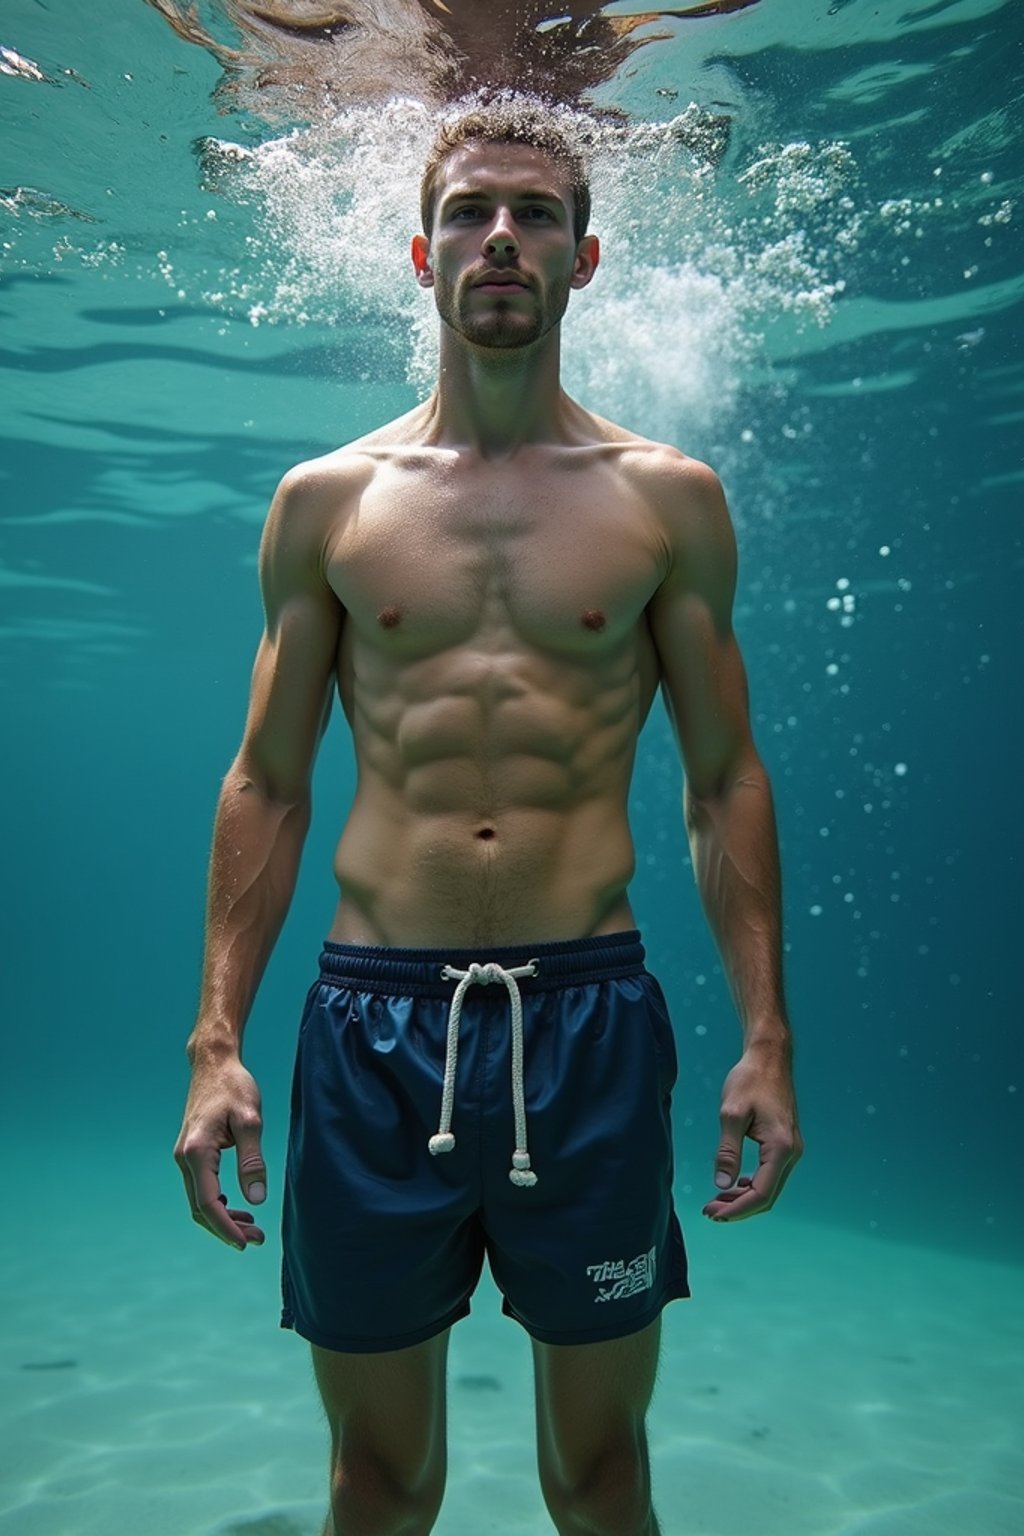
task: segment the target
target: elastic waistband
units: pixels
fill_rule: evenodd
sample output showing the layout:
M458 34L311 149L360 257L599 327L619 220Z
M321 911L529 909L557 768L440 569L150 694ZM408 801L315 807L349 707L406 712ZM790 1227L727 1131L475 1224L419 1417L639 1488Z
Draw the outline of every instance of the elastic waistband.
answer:
M416 995L450 997L454 983L440 974L445 966L467 971L471 964L495 963L508 970L536 959L539 968L535 977L523 977L518 986L523 995L638 974L644 970L645 951L638 931L633 930L569 941L475 948L408 948L346 945L326 941L320 956L320 978L324 983L392 995Z

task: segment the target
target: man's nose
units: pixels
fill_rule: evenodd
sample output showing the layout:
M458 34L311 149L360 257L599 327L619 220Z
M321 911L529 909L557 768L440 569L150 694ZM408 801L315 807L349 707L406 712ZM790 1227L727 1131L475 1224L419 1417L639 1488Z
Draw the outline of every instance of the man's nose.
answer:
M510 211L503 208L497 210L494 219L486 232L484 244L484 253L489 256L499 256L510 257L518 253L519 245Z

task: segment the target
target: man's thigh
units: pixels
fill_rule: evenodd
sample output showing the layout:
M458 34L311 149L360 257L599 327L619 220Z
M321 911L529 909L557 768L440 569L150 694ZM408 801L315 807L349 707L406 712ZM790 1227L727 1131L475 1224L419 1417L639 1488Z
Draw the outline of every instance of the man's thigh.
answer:
M550 1345L533 1340L539 1459L542 1477L572 1484L585 1477L596 1460L608 1455L628 1455L632 1446L646 1470L645 1417L653 1394L660 1348L661 1322L660 1316L645 1328L622 1338L583 1345Z

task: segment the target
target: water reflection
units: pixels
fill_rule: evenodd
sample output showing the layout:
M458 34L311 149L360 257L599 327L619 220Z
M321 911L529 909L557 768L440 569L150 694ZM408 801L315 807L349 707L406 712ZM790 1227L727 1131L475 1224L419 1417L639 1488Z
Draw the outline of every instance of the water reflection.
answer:
M681 8L645 10L633 15L613 15L592 0L490 0L485 6L473 0L281 0L221 0L219 10L236 35L234 42L217 35L201 23L196 7L181 0L147 0L183 39L207 48L226 71L216 95L221 110L245 109L268 121L311 120L346 105L365 104L406 95L435 108L479 89L517 89L570 105L585 105L596 88L613 78L637 49L672 38L671 30L643 31L658 22L707 18L747 9L759 0L711 0Z

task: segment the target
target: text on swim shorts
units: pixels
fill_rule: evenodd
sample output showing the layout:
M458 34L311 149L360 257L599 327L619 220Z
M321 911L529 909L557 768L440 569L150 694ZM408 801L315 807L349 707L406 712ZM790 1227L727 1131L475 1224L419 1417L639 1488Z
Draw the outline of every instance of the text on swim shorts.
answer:
M652 1248L629 1261L621 1260L606 1260L599 1264L587 1266L587 1274L599 1288L594 1298L595 1302L621 1300L654 1286L656 1266L656 1249Z

